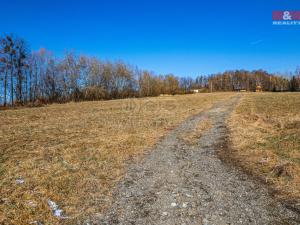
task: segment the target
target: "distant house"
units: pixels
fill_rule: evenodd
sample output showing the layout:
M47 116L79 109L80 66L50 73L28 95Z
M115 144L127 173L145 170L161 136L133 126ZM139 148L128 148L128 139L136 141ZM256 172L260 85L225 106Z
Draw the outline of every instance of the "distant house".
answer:
M257 85L256 88L256 92L262 92L262 87L259 85Z
M191 89L192 93L200 93L200 89L192 89L192 91Z
M238 84L233 86L234 91L242 92L246 92L248 90L242 85Z

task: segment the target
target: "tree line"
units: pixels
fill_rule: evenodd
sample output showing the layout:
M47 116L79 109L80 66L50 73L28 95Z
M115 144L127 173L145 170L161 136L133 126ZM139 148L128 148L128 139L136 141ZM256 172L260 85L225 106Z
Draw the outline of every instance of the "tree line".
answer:
M103 61L97 58L82 55L78 55L73 52L66 52L63 57L59 58L55 57L51 52L41 48L37 51L30 51L27 43L24 39L11 35L6 35L0 38L0 104L4 106L39 104L59 102L94 100L101 100L116 99L134 97L140 97L157 96L163 94L170 95L192 93L194 89L198 89L203 92L214 91L233 91L243 89L253 91L257 85L261 85L264 91L285 91L289 90L294 91L299 90L300 84L300 75L299 71L290 79L274 75L261 70L255 71L246 71L242 70L225 72L208 76L199 76L195 78L185 77L178 77L172 74L162 75L157 75L152 72L145 70L141 70L136 67L120 61L113 62Z
M262 91L300 91L300 71L298 68L295 73L291 75L286 76L271 74L265 71L261 70L248 71L244 70L229 71L219 74L211 75L209 78L209 87L211 91L238 91L242 90L249 91L256 91L257 88L260 87Z

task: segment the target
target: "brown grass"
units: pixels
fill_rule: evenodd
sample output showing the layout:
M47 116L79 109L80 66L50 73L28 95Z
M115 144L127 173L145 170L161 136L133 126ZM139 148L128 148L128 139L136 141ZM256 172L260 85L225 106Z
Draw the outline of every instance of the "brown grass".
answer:
M210 119L206 118L205 118L199 122L194 129L193 129L186 133L181 134L179 138L184 141L187 145L194 145L198 142L200 137L201 137L203 133L211 127L211 123Z
M247 170L252 173L259 176L272 185L277 192L279 197L287 199L300 199L300 93L252 93L245 95L228 122L230 130L231 140L233 147L233 157Z
M0 224L27 224L37 221L47 224L73 224L94 213L101 213L109 204L112 189L123 173L125 161L138 155L151 146L170 129L186 118L210 107L215 103L226 99L234 95L229 93L220 93L216 94L208 94L121 100L74 103L60 105L56 104L40 108L27 108L15 110L0 111ZM48 198L56 202L69 218L61 221L52 215L47 202ZM15 183L18 178L24 179L23 185Z

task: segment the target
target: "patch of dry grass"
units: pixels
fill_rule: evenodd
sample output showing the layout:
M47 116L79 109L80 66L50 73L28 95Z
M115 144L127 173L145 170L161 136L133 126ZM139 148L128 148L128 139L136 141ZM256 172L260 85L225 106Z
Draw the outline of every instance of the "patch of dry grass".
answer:
M228 121L233 149L232 155L244 168L266 180L269 183L273 185L278 192L280 197L290 199L300 199L300 93L253 93L244 95L239 105Z
M205 118L199 122L194 129L193 129L186 133L181 134L179 138L184 141L187 145L195 145L199 140L199 139L203 133L204 132L208 130L211 126L211 122L210 119L206 118Z
M186 118L210 107L215 103L227 99L235 94L229 93L219 93L215 94L208 94L121 100L74 103L60 105L56 104L39 108L29 108L1 111L0 118L0 224L28 224L38 220L44 224L74 224L89 215L101 212L109 205L112 189L117 181L122 177L125 161L138 155L151 146L170 129ZM56 202L68 218L62 221L53 216L47 204L48 199ZM17 184L16 179L24 179L24 184Z

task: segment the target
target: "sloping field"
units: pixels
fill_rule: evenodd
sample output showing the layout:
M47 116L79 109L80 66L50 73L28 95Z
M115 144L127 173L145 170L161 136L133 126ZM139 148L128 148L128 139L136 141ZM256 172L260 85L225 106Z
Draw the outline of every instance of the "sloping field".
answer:
M128 166L125 177L120 180L114 192L112 204L102 215L92 217L88 220L89 224L114 225L129 225L133 224L146 225L172 225L176 224L199 225L219 225L232 224L255 225L281 225L285 224L294 225L300 225L299 213L279 203L260 182L255 181L238 169L230 166L219 158L219 151L227 152L226 142L228 133L225 123L227 116L231 113L239 99L240 95L215 105L211 108L186 120L162 138L143 159ZM187 134L188 139L183 139L182 134Z
M239 163L243 167L250 172L253 173L272 185L278 192L278 196L285 199L299 201L300 197L300 93L252 93L243 95L242 101L231 116L228 122L230 130L231 142L233 145L233 150L231 153L231 157L235 158Z
M125 161L141 153L151 146L170 129L188 117L211 107L214 103L225 100L236 94L230 93L219 93L215 94L206 94L166 97L76 103L72 103L60 105L56 104L40 108L27 108L15 110L0 111L0 118L0 223L9 224L27 224L31 223L54 224L63 223L72 224L88 215L100 212L109 204L112 187L122 177ZM49 200L58 205L58 209L63 210L62 217L68 217L64 220L54 216L49 206ZM59 210L55 211L59 216Z

